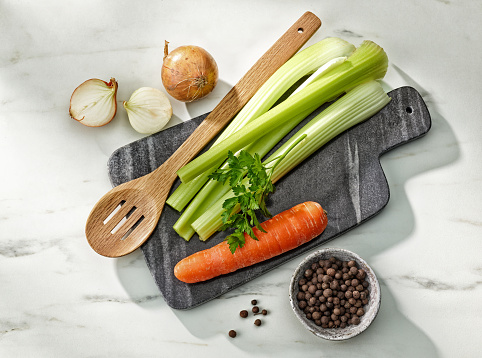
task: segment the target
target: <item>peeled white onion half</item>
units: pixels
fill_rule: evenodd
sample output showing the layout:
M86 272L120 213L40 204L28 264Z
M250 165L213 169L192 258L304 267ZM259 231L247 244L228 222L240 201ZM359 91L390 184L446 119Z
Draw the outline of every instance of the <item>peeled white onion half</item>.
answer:
M84 82L75 89L71 97L69 112L71 117L84 125L92 127L100 127L110 122L115 116L117 108L116 98L118 85L115 79L111 78L109 82L98 79L90 79Z
M123 103L125 109L126 109L130 123L137 132L144 134L152 134L160 131L169 121L173 113L171 103L165 94L156 88L146 87L142 87L135 91L131 96L129 100Z

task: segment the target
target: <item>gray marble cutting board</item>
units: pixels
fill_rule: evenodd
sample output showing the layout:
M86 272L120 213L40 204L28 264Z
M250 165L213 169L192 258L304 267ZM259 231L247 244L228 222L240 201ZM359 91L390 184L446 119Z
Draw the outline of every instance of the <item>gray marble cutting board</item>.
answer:
M187 309L195 307L251 280L295 257L304 253L356 227L380 212L388 202L390 194L388 184L378 158L388 150L424 135L431 128L431 118L423 99L417 91L410 87L402 87L388 93L392 100L381 112L337 137L308 159L276 184L277 191L270 197L268 205L271 213L276 214L304 201L311 200L319 202L328 214L328 226L321 235L303 246L262 263L202 283L186 284L177 280L173 274L173 268L179 260L197 251L208 248L220 242L226 234L217 233L206 242L201 242L196 235L188 243L179 237L172 228L180 214L166 205L156 229L151 237L141 248L150 271L168 305L176 309ZM162 164L189 135L207 115L203 115L192 120L170 128L122 147L114 152L108 162L109 174L113 187L149 173ZM294 131L298 130L313 114L297 127ZM178 180L173 188L180 184Z

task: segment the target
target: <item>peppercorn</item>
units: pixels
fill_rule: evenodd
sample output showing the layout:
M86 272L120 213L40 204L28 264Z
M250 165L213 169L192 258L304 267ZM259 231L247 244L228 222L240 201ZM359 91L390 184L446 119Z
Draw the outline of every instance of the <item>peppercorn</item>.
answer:
M248 316L248 312L247 310L243 310L240 312L240 316L243 318L246 318Z
M251 302L252 305L257 305L257 300L253 299ZM305 289L304 291L306 291Z
M315 320L320 320L322 316L323 315L319 312L317 311L312 314L312 318Z
M323 291L323 295L326 297L328 297L332 296L332 290L328 288Z
M228 333L231 338L235 338L237 334L235 330L230 330L229 333Z
M261 320L260 319L256 319L254 322L254 323L256 326L260 326L261 324Z
M268 313L266 309L263 309L261 313L263 314L261 315L267 315L267 313Z
M254 306L252 309L253 314L254 313L258 313L259 311L259 307L258 306ZM305 296L306 298L306 295Z

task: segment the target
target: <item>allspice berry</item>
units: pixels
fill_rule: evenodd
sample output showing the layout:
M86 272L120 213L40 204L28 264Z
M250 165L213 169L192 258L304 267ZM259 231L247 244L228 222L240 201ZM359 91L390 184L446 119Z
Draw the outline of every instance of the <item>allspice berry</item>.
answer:
M229 334L229 337L233 338L237 337L235 336L237 335L235 330L230 330L228 334Z

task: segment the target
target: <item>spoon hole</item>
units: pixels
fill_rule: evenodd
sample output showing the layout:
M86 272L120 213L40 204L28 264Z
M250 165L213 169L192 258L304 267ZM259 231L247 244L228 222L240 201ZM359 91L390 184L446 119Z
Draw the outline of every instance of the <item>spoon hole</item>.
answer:
M114 215L120 210L123 204L125 204L125 200L122 200L120 203L103 222L104 225L111 220Z
M123 225L127 220L132 213L137 209L134 205L127 214L118 222L116 226L112 229L111 234L115 234ZM123 202L122 204L119 205L123 205ZM125 201L124 202L125 204Z
M144 216L141 216L131 228L125 233L121 239L121 240L125 240L136 228L136 227L140 225L140 223L144 220Z

